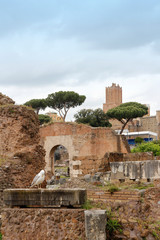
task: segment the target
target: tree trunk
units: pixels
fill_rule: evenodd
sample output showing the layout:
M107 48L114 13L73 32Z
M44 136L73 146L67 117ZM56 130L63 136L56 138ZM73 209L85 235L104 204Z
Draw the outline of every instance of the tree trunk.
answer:
M120 130L120 134L122 134L124 129L127 124L131 119L128 119L124 124L122 127L121 132Z

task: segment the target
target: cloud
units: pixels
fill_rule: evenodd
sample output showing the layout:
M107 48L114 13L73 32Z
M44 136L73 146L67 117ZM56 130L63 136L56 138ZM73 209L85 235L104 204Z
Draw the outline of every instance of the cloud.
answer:
M124 100L128 101L132 100L154 104L154 109L158 108L159 96L157 88L160 75L160 34L159 30L160 22L160 4L159 0L114 0L110 1L102 0L85 0L81 1L69 0L46 0L25 0L0 0L0 90L14 99L18 103L22 103L33 98L40 98L45 97L50 93L62 90L71 90L87 96L85 103L79 108L95 108L102 107L105 98L104 94L106 86L110 86L114 82L118 83L124 88ZM72 110L69 119L73 116ZM73 112L78 111L73 108Z

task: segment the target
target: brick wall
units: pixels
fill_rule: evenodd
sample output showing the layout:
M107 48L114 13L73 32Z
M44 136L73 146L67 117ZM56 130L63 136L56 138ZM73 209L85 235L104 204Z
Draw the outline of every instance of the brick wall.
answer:
M101 128L103 127L94 128L83 124L67 123L56 123L45 126L40 129L41 140L46 152L45 161L46 159L46 171L53 171L53 159L55 148L59 145L63 145L67 150L69 155L70 169L70 173L72 177L77 177L78 175L82 175L82 171L85 174L89 172L92 169L96 168L97 170L100 166L106 152L119 152L126 153L130 151L128 144L124 136L117 136L114 131L109 128ZM85 165L84 167L85 161L88 168L88 172L86 172L87 168ZM77 162L75 165L75 160ZM82 161L82 163L79 162Z
M92 175L97 172L105 172L110 170L110 165L109 167L108 160L105 158L99 158L96 156L86 156L84 157L73 157L73 169L76 170L81 170L81 175L91 174Z
M105 204L110 204L110 202L120 202L135 201L139 201L140 199L140 193L137 191L130 191L124 190L126 191L122 191L114 192L112 195L109 191L101 190L88 190L87 193L87 198L93 201L98 202L103 202Z
M118 153L112 152L114 153L110 152L112 153L106 153L105 158L108 159L109 164L111 162L118 162L135 161L141 161L150 160L154 160L154 157L152 152L132 153Z

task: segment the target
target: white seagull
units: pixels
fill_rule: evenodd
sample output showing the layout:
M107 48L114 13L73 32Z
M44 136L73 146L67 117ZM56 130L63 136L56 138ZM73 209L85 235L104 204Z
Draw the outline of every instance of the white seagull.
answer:
M43 170L41 170L34 178L32 182L30 187L32 187L36 185L39 186L39 184L41 188L41 185L45 179L45 171Z

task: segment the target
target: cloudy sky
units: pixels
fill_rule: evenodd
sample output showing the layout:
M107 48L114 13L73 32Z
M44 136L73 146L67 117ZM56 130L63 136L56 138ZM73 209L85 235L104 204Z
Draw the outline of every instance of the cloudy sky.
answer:
M17 104L22 104L27 101L34 98L45 98L49 94L60 90L67 91L74 91L80 94L86 95L86 101L81 107L72 109L68 115L68 120L72 120L75 113L82 108L102 108L105 98L105 87L111 86L112 82L120 85L123 89L123 102L134 101L150 104L151 108L151 114L155 116L156 110L160 110L160 0L154 0L56 0L0 0L0 91L15 100Z

